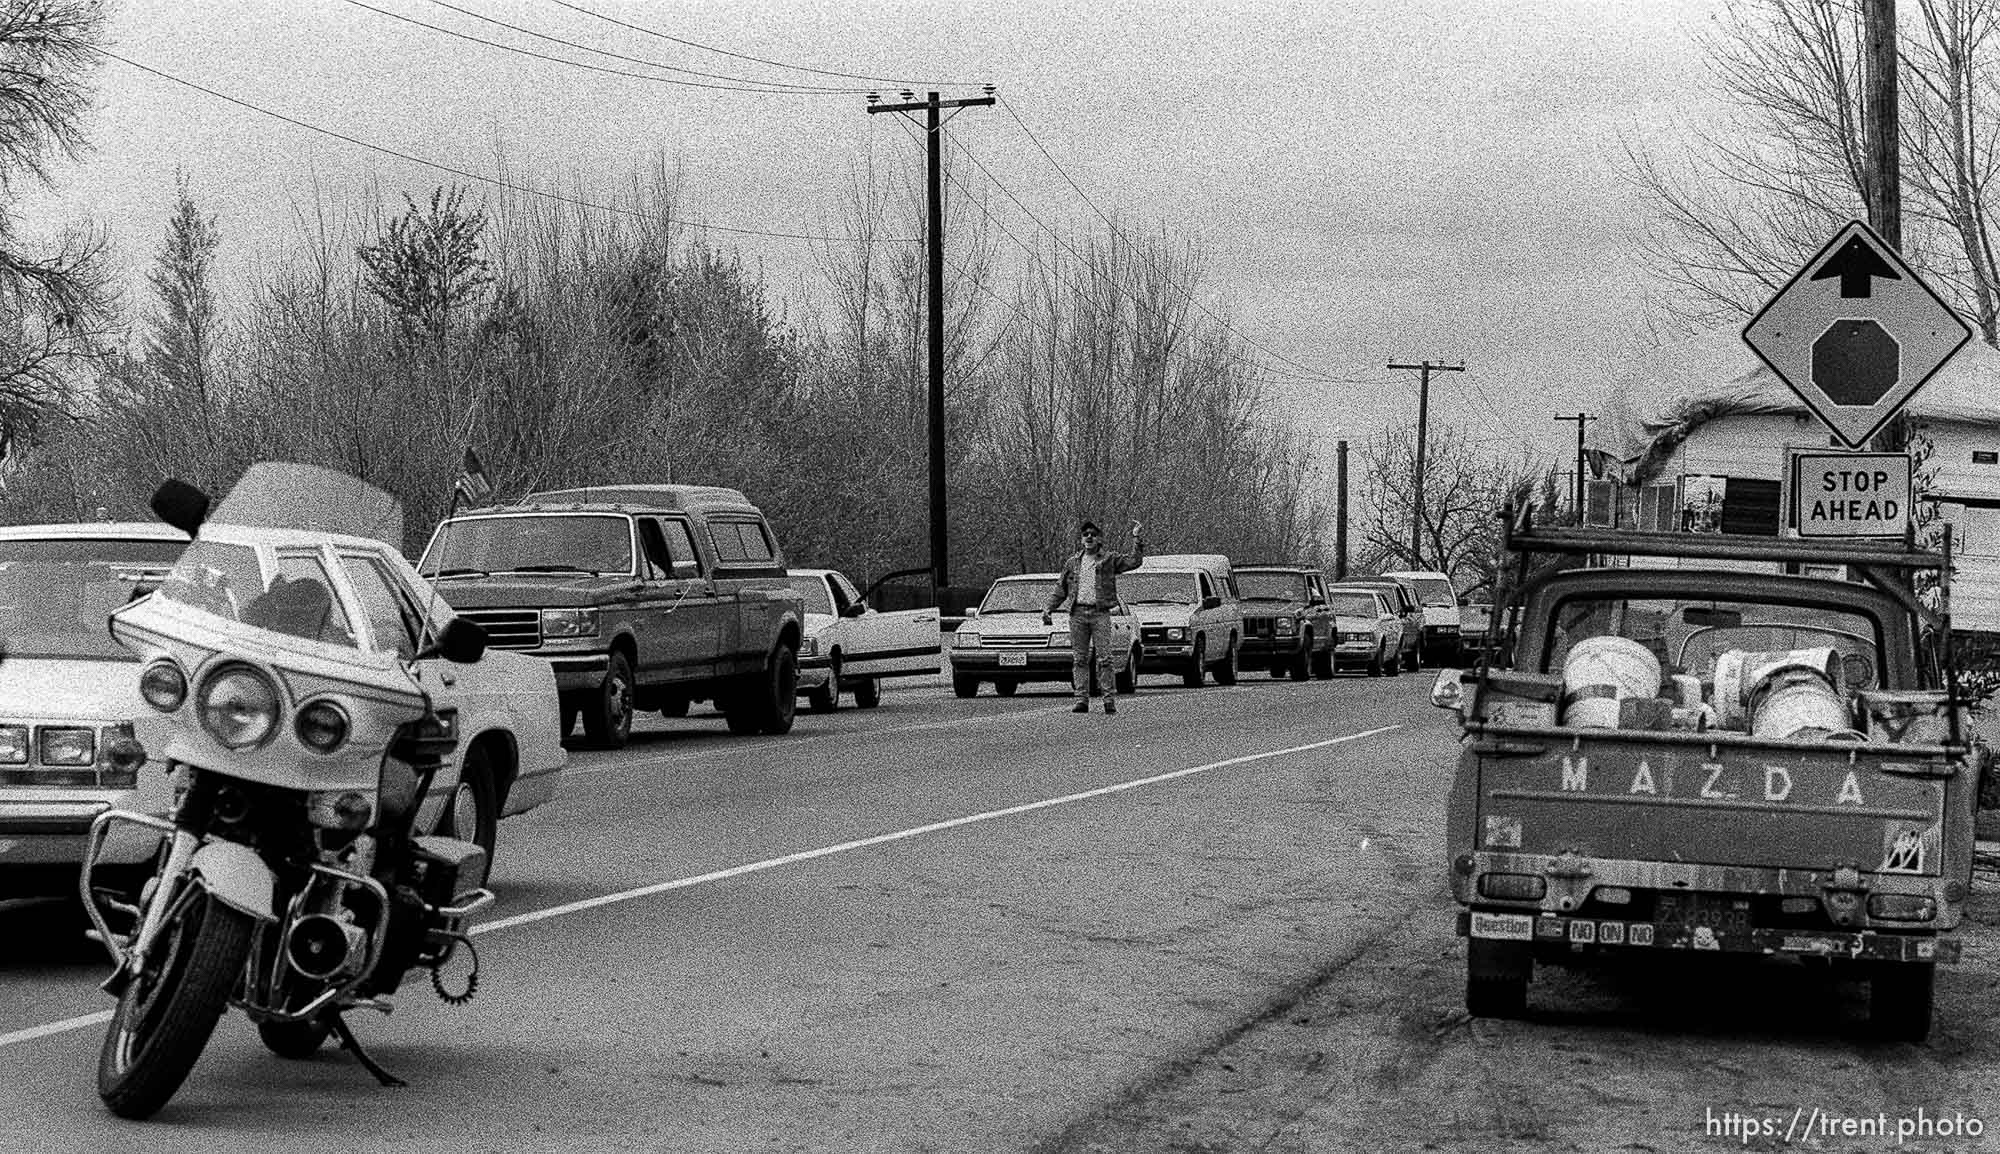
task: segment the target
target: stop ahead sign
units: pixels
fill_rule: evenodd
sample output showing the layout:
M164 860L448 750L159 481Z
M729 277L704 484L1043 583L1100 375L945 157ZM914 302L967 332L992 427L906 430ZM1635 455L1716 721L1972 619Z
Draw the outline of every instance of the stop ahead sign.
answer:
M1793 520L1801 538L1902 538L1909 523L1912 496L1913 462L1908 453L1864 453L1799 451L1792 457Z
M1971 337L1972 329L1865 223L1853 220L1800 269L1746 325L1742 337L1772 371L1794 391L1843 445L1861 449Z

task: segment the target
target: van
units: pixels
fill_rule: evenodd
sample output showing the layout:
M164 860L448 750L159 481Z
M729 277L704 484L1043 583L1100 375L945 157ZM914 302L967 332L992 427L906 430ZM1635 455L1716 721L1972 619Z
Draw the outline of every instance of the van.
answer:
M1460 599L1448 574L1434 571L1386 571L1383 576L1406 583L1413 588L1423 613L1422 647L1423 661L1434 666L1458 665L1462 661Z
M1236 683L1242 635L1242 617L1232 567L1227 557L1219 554L1172 554L1146 557L1140 567L1118 576L1120 598L1136 617L1140 631L1141 671L1179 673L1187 687L1200 687L1205 673L1212 673L1217 684L1232 685Z

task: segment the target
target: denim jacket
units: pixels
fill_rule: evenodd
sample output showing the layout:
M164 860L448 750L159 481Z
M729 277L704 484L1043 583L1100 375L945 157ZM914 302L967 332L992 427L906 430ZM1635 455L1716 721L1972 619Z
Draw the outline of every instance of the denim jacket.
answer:
M1097 606L1107 609L1119 602L1116 574L1138 568L1144 559L1143 541L1135 539L1130 554L1107 552L1100 554L1097 571L1098 593ZM1070 556L1064 564L1057 587L1046 606L1052 612L1074 597L1079 562L1085 556L1081 550Z

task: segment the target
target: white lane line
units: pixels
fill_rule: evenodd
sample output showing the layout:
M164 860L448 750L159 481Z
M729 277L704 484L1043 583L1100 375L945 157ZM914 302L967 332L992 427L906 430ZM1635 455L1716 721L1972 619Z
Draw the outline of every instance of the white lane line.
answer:
M113 1016L112 1011L103 1011L82 1016L23 1029L0 1035L0 1048L41 1038L107 1023Z
M564 768L564 778L693 761L710 760L744 754L762 753L775 746L789 748L817 742L847 738L871 738L881 735L939 729L1024 717L1046 716L1070 712L1071 706L1065 705L1051 708L1010 710L977 716L862 730L821 733L782 738L768 742L732 742L709 747L700 751L676 755L621 758L583 768Z
M469 931L475 935L507 929L614 904L735 877L1001 818L1124 792L1215 770L1350 743L1397 729L1401 725L1389 725L1312 743L1235 757L1075 793L961 817L778 857L479 923ZM104 1024L113 1016L106 1011L0 1034L0 1048Z
M1057 797L952 819L660 883L485 922L472 927L471 934L496 931L626 901L736 877L858 849L867 848L977 823L1114 794L1231 766L1320 749L1371 737L1401 727L1389 725L1304 745L1236 757Z

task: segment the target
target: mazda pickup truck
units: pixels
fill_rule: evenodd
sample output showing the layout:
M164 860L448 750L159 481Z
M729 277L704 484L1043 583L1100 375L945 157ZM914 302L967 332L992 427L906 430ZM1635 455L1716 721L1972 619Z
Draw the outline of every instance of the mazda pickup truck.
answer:
M1432 700L1459 709L1464 740L1449 800L1446 862L1468 950L1466 1006L1477 1017L1521 1014L1536 965L1587 963L1611 954L1785 956L1838 967L1868 984L1870 1025L1886 1038L1923 1039L1930 1028L1935 967L1959 958L1956 935L1969 890L1977 791L1945 654L1919 650L1949 633L1909 591L1908 573L1947 565L1943 555L1835 541L1509 528L1507 548L1526 554L1681 556L1677 568L1570 569L1523 580L1503 604L1519 607L1489 666L1440 674ZM1869 583L1702 567L1704 558L1848 566Z

